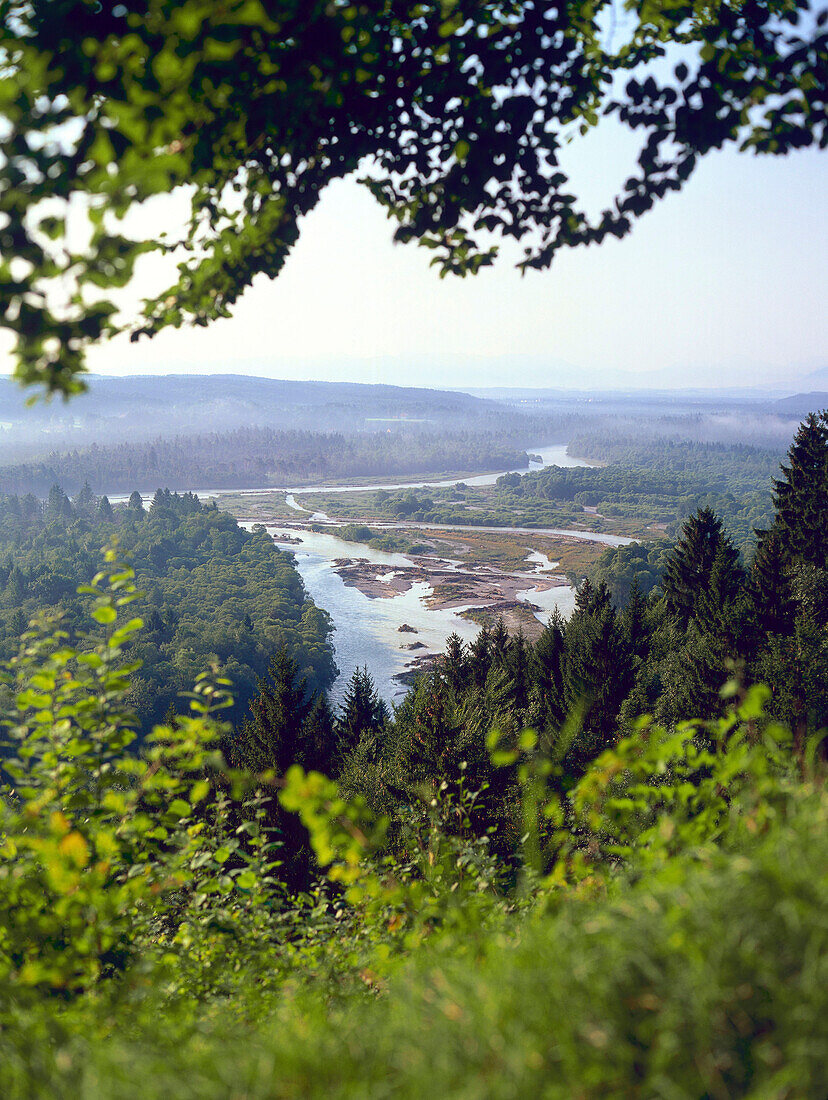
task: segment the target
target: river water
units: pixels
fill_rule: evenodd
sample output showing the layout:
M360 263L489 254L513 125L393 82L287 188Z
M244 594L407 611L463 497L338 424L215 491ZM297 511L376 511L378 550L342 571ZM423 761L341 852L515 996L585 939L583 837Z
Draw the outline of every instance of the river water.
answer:
M338 704L355 667L367 666L382 697L387 701L398 701L407 689L394 679L418 653L442 651L447 637L454 631L467 643L473 640L480 627L458 614L466 608L430 609L423 599L432 591L428 583L416 582L407 593L385 598L371 598L354 586L346 585L331 564L338 558L361 558L376 564L378 578L391 573L397 568L416 564L406 555L381 551L340 539L333 534L282 529L268 524L266 529L278 539L281 534L302 538L301 544L282 547L292 552L308 593L317 605L329 613L336 628L333 639L339 675L331 690L332 701ZM527 589L516 598L528 600L542 608L537 617L544 623L556 606L567 616L574 606L574 592L568 585L537 593L531 582L531 574L527 574ZM399 647L419 642L428 648L411 651ZM398 631L403 624L413 627L416 633ZM254 521L241 521L241 526L251 529Z
M409 488L447 487L461 483L471 486L494 485L498 478L507 473L525 474L553 465L567 468L588 467L593 464L567 455L567 444L556 444L551 446L528 448L529 453L539 456L540 461L532 461L525 467L448 480L405 481L392 484L377 482L359 485L295 486L272 486L267 488L197 489L191 490L200 498L211 498L242 493L246 495L270 494L274 492L284 492L290 495L316 493L341 493L367 491L379 489L394 490ZM127 503L130 494L109 494L110 503ZM145 504L152 502L153 492L141 495ZM295 499L288 504L300 511L306 511L297 505Z
M331 615L335 628L333 641L339 674L331 690L332 701L338 705L355 667L367 666L379 692L386 701L399 701L406 689L395 678L417 654L442 651L447 637L454 631L466 642L472 641L480 628L458 614L465 608L431 609L423 600L432 591L426 582L415 583L408 592L387 598L370 598L355 587L346 585L332 565L337 558L362 558L376 564L378 577L414 562L404 555L380 551L339 539L334 533L289 530L268 523L267 528L279 541L280 534L302 539L300 544L284 547L294 554L297 569L312 600ZM308 519L324 522L328 516L300 506L295 495L406 488L447 487L462 482L470 486L492 485L506 472L527 473L552 465L571 468L590 464L567 455L565 443L544 447L529 449L541 459L522 468L448 480L408 481L392 484L291 487L273 487L265 489L196 489L199 498L211 498L231 494L267 494L284 491L288 505ZM526 534L528 559L539 573L555 569L555 563L539 552L529 550L533 534L567 534L616 546L632 540L580 531L546 529L478 527L471 530L510 532ZM517 599L528 600L543 609L535 615L544 623L556 607L567 617L574 607L575 592L567 585L537 593L527 573L527 590L517 593ZM412 651L400 648L420 641L425 648ZM111 503L126 502L128 495L110 495ZM415 524L420 527L451 529L451 525ZM250 529L256 521L239 520L241 526ZM400 625L407 624L416 632L399 632ZM153 494L143 497L148 505Z

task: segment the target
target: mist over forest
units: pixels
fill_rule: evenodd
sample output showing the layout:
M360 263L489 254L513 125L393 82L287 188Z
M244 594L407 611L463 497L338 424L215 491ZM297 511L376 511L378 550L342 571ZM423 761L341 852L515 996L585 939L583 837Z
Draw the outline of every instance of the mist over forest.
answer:
M381 385L288 381L223 375L93 378L83 403L42 402L29 409L12 381L0 385L0 491L45 496L55 482L74 494L87 482L98 493L150 492L159 487L188 490L201 487L242 488L310 484L332 478L396 477L483 472L523 465L527 448L559 442L571 443L596 461L614 460L648 440L746 445L782 455L802 415L828 402L826 394L814 393L772 398L747 393L593 393L497 390L494 397Z
M573 2L281 0L0 0L0 345L13 377L0 379L0 1097L4 1100L523 1100L824 1100L828 1078L828 374L824 343L824 151L828 146L828 12L810 0ZM294 375L309 361L334 382L237 375L255 362Z

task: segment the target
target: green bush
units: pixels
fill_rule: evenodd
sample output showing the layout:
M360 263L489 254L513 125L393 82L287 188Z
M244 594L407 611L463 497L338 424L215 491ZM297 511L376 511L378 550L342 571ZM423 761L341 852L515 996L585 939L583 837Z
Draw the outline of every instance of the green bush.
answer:
M828 1073L828 802L816 740L796 751L787 731L764 718L767 689L727 686L735 701L722 720L667 729L646 720L592 763L573 787L560 770L575 719L546 750L532 730L492 748L492 784L504 768L524 825L517 874L503 874L489 836L474 833L471 810L478 793L463 782L426 785L399 819L377 819L363 802L346 800L333 781L295 767L282 776L231 774L217 753L224 686L204 677L191 697L192 716L158 728L141 755L130 755L134 723L124 705L134 670L125 651L141 620L119 621L135 597L132 575L110 556L107 567L87 590L99 636L76 645L63 631L30 632L8 673L0 858L0 1094L4 1097L160 1098L370 1096L714 1098L821 1098ZM260 792L276 784L284 810L299 814L314 846L321 879L309 894L289 897L278 881L278 839L263 829Z

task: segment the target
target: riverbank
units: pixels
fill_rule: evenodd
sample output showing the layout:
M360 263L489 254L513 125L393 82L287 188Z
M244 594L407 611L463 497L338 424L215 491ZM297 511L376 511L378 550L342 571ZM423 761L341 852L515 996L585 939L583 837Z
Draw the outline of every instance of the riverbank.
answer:
M408 555L345 542L331 529L322 531L275 525L266 528L275 541L291 553L310 597L330 614L334 625L335 659L340 671L331 693L334 704L338 703L355 668L369 666L380 695L389 702L399 700L418 673L433 665L453 632L469 645L479 633L482 615L494 622L501 616L508 630L534 640L542 631L550 614L558 607L565 616L574 605L574 593L552 557L512 538L507 549L495 538L491 555L504 554L503 568L482 561L465 561L464 555L484 556L486 548L475 538L473 550L455 535L437 537L428 554ZM255 524L247 519L242 525L249 528Z
M483 623L492 624L501 618L508 631L535 641L554 609L567 616L575 603L570 577L581 576L607 546L617 543L614 536L576 530L547 530L428 524L408 521L384 522L375 530L356 530L353 525L341 524L320 510L325 494L341 494L341 498L380 487L344 485L315 487L320 497L301 504L289 490L218 495L219 506L235 515L245 528L261 522L274 539L293 554L309 596L331 616L335 629L333 640L340 673L331 694L338 703L355 667L370 666L380 695L390 701L400 697L418 674L435 662L453 632L467 644L473 641ZM565 445L530 449L541 458L530 467L537 470L548 464L582 465L567 455ZM503 471L474 478L479 484L494 484ZM426 487L435 483L407 481L404 487ZM297 487L302 494L315 491Z
M426 605L432 609L465 608L472 604L484 605L515 602L519 593L526 591L529 581L537 593L554 588L567 586L566 576L548 573L542 574L534 570L521 573L503 572L491 566L481 566L465 569L443 559L422 556L414 559L411 566L398 567L388 572L378 572L378 567L364 558L348 558L335 560L333 568L346 584L354 586L371 599L391 598L409 591L416 584L426 584L432 590L425 598Z

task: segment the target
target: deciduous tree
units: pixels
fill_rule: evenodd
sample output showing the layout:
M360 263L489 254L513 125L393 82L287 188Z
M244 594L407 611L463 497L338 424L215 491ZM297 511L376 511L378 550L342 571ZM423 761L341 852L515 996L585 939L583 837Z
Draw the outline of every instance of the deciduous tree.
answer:
M395 237L429 246L442 273L471 274L494 260L500 238L525 242L521 268L546 267L560 249L625 236L637 218L690 177L700 157L727 144L774 155L826 140L826 19L805 0L728 0L687 5L655 0L629 5L624 32L606 30L612 0L543 2L535 0L439 0L360 3L350 0L161 0L101 5L97 0L0 0L0 180L0 322L17 334L18 377L66 393L78 390L86 346L125 327L104 292L130 283L137 258L148 249L183 249L178 281L148 302L133 335L223 317L256 275L277 276L299 235L299 224L329 184L363 167L363 181L397 224ZM611 115L641 136L638 164L627 181L610 181L602 214L588 218L561 163L560 150ZM191 188L191 222L181 242L133 240L119 222L133 205L183 186ZM681 44L681 61L675 65L672 44Z

